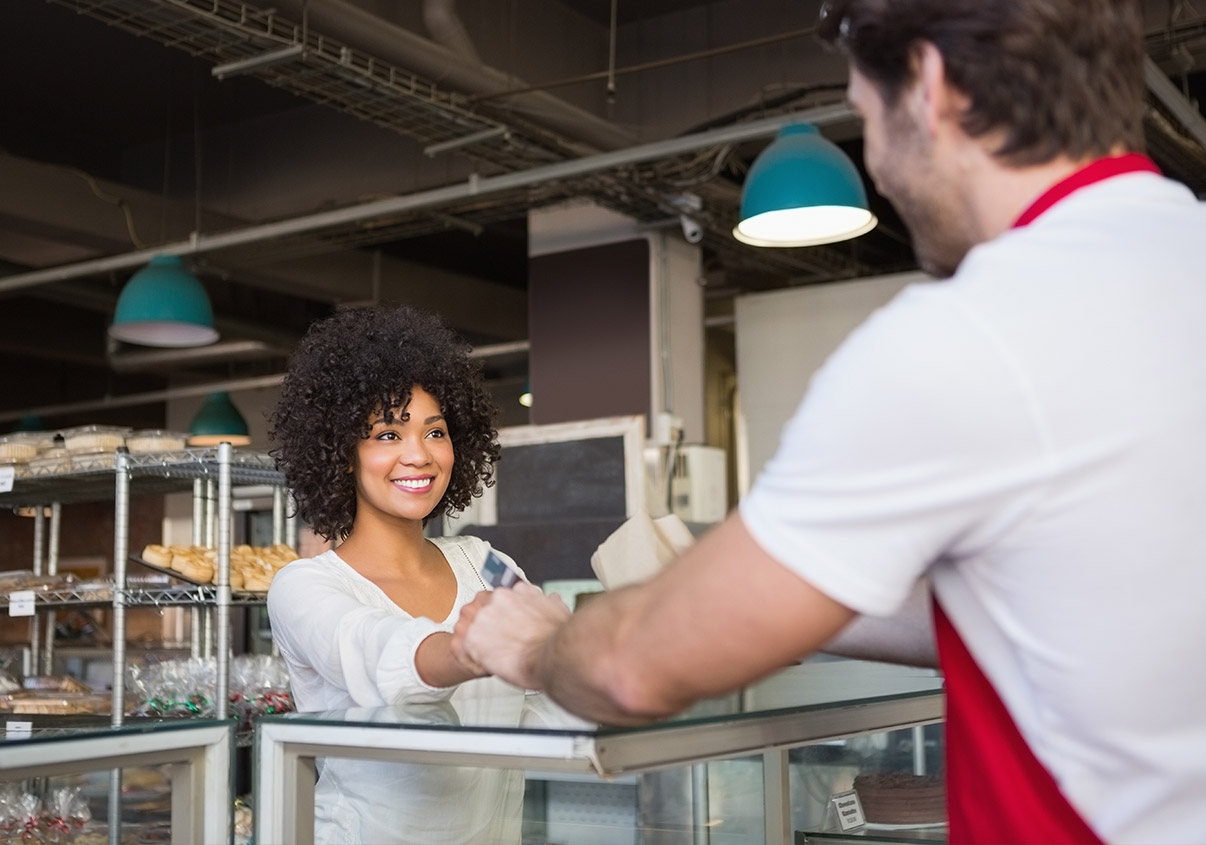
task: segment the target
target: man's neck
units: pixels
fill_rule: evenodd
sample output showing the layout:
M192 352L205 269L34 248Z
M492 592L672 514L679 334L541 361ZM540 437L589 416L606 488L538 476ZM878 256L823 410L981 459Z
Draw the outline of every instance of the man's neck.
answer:
M1020 167L1006 167L986 154L972 166L968 175L971 188L969 199L970 209L980 243L992 240L1011 228L1027 208L1051 187L1087 165L1092 159L1077 162L1062 156L1045 164Z

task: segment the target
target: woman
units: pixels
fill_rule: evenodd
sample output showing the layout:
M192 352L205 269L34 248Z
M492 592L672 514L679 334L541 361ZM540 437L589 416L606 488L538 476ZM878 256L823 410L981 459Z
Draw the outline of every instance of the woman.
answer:
M474 537L425 538L424 525L434 517L463 509L491 478L498 454L493 405L466 345L436 319L408 308L377 307L344 311L312 326L294 355L271 421L274 455L291 488L300 515L315 532L339 546L316 557L293 562L276 574L267 598L273 636L290 671L292 691L299 711L319 711L398 704L442 703L460 716L517 725L524 692L481 676L480 669L450 646L460 608L486 587L478 573L490 546ZM323 761L316 791L316 843L518 842L522 803L522 773L330 759Z

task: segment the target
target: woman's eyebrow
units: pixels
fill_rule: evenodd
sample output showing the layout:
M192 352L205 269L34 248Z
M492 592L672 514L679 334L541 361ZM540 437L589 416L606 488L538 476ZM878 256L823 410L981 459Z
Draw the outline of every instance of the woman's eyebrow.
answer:
M424 424L429 425L437 421L443 420L445 418L441 415L437 414L426 419Z

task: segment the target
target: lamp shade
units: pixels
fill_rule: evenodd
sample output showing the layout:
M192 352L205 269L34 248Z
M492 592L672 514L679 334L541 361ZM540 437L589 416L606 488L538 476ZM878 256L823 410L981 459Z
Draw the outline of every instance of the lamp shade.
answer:
M869 209L866 193L857 169L843 151L808 124L792 124L781 129L777 137L755 160L743 188L740 221L733 231L734 238L750 245L769 247L792 247L818 245L852 238L871 230L878 222Z
M22 417L13 430L13 432L41 432L46 430L46 426L42 418L36 415L27 414Z
M233 403L228 393L223 391L209 394L193 419L190 428L189 445L198 446L213 446L226 441L234 446L250 445L251 440L246 422Z
M198 280L186 270L179 256L154 256L147 266L133 275L126 284L118 299L113 323L108 331L111 337L129 343L160 347L186 347L206 345L219 338L214 326L213 312L207 294Z

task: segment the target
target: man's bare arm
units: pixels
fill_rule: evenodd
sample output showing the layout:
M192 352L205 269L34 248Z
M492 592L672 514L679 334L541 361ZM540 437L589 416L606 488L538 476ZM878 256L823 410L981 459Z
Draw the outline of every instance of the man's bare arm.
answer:
M854 616L852 611L825 595L766 553L752 538L736 512L654 579L595 598L565 622L553 619L542 597L531 591L498 591L465 608L457 632L471 658L510 682L545 690L568 710L597 721L615 724L643 723L679 711L697 700L737 689L818 649Z
M920 579L899 612L891 617L884 618L865 616L857 617L819 650L824 652L850 658L878 661L931 668L938 666L932 614L932 600L927 579Z

